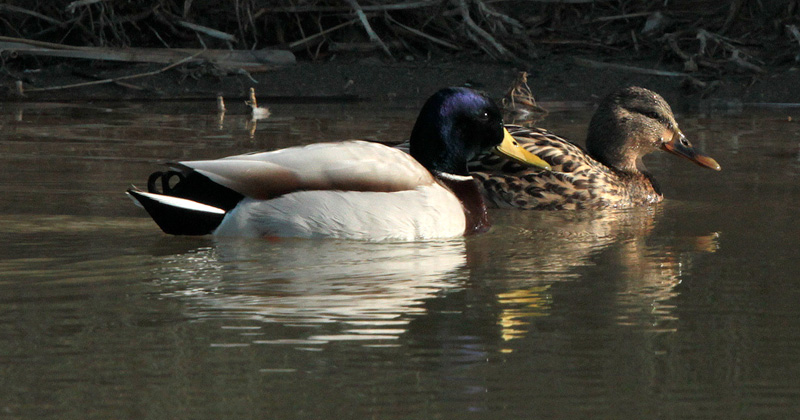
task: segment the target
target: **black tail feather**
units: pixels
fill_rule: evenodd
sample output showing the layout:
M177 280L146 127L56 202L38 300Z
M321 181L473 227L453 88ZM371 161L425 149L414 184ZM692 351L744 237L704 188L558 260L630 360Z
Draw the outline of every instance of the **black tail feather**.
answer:
M212 181L208 178L194 171L184 173L173 170L152 173L148 180L148 192L183 198L216 207L228 211L232 209L243 199L243 195ZM177 177L177 184L172 180Z
M179 235L204 235L212 233L219 225L225 216L225 212L215 212L189 208L173 205L160 201L139 190L131 188L127 191L129 195L139 202L163 231L168 234Z

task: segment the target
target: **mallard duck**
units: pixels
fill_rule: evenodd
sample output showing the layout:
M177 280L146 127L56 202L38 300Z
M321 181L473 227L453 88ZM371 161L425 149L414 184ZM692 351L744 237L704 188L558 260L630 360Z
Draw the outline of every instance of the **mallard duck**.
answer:
M628 87L612 93L601 102L590 122L585 149L544 129L507 125L508 132L527 150L543 158L552 167L549 172L521 166L499 157L479 156L468 167L479 183L483 194L489 204L498 207L549 210L636 206L663 201L663 196L657 184L642 162L642 157L654 151L661 150L686 158L701 166L719 171L721 166L713 159L697 151L682 133L667 102L655 92L639 87Z
M165 233L184 235L202 235L206 234L259 237L325 237L364 240L420 240L456 237L486 230L489 226L485 203L474 180L468 173L467 161L483 151L492 150L523 162L544 165L542 161L519 146L504 128L499 108L485 96L467 88L448 88L435 93L423 106L412 130L410 155L385 145L359 140L315 144L260 153L239 155L216 160L189 161L172 164L172 170L154 173L149 177L147 191L132 188L127 191L151 216Z

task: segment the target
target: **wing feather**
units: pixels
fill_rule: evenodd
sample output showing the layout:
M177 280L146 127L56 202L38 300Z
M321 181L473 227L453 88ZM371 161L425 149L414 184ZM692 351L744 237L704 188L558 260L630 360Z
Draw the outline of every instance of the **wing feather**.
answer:
M179 165L193 169L209 178L213 181L249 197L260 199L268 199L292 192L304 190L325 190L389 192L409 190L434 183L433 176L413 158L402 152L380 144L356 140L334 143L321 143L261 153L238 155L216 160L179 162Z

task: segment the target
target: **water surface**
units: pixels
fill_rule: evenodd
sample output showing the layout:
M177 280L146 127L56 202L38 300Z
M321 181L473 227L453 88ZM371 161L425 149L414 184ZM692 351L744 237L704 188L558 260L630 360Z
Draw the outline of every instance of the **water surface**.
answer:
M253 240L168 237L122 193L131 184L145 184L147 175L168 160L211 158L325 140L360 137L389 141L405 138L416 116L413 106L362 104L273 104L273 116L254 125L242 115L215 116L213 103L170 104L0 105L0 301L0 417L16 419L157 418L370 418L393 419L533 418L650 419L675 418L795 418L800 412L800 262L797 257L800 198L800 110L762 110L730 115L689 112L678 115L684 133L722 165L723 172L711 172L663 153L646 159L668 198L662 205L625 211L563 212L492 211L495 226L489 234L458 240L408 244L376 244L327 240ZM542 125L580 139L592 110L552 113Z

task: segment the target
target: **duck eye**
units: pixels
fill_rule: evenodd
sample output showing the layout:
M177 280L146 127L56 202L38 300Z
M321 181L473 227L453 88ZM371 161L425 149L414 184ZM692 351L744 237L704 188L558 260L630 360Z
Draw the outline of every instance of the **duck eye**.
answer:
M690 144L688 140L684 137L683 136L680 140L680 144L685 147L690 147Z

